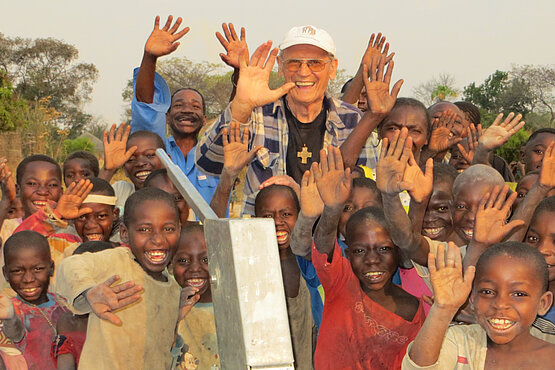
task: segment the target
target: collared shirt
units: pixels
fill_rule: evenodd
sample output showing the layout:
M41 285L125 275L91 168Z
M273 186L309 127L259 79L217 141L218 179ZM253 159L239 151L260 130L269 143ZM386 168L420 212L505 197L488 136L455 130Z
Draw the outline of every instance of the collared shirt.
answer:
M209 175L201 172L195 164L195 153L196 145L188 152L186 158L173 137L174 136L166 137L166 115L171 103L171 96L169 88L162 76L156 72L154 82L155 91L152 103L137 102L135 91L135 86L139 68L135 68L133 80L133 90L131 132L142 130L154 132L164 139L166 151L174 163L181 168L181 169L201 195L209 204L218 184L218 177Z
M282 100L278 100L274 102L254 109L248 122L244 126L249 126L249 150L261 144L265 148L259 151L248 168L245 183L242 213L254 214L254 200L260 184L271 177L286 174L286 158L289 133ZM229 104L217 121L207 129L205 133L200 139L196 149L196 164L205 172L216 175L221 173L224 160L222 139L220 133L223 128L228 126L232 119L230 106ZM338 147L344 142L360 120L362 113L352 105L338 100L326 95L325 99L331 100L327 116L323 147L325 149L329 144ZM375 171L379 153L377 149L378 141L376 133L372 133L362 149L357 164L364 165Z

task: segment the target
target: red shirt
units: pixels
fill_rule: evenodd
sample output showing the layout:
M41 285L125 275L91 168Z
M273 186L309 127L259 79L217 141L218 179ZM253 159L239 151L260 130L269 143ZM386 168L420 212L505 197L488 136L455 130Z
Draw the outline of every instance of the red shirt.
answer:
M416 336L425 319L423 308L421 300L414 318L410 323L371 300L360 287L360 282L353 272L349 261L342 256L341 250L336 243L333 254L332 263L327 263L327 254L320 254L313 244L312 253L312 261L325 292L325 299L322 322L319 333L315 356L315 369L399 369L408 345Z

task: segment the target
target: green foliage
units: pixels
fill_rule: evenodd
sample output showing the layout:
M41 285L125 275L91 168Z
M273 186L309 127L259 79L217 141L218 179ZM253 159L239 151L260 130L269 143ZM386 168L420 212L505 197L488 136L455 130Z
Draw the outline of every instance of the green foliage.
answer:
M447 99L448 98L456 98L458 95L458 93L450 87L446 85L440 85L436 87L436 88L431 94L432 100L438 99L442 101Z
M525 130L521 130L511 137L508 142L501 147L496 150L496 154L502 157L509 163L520 160L521 156L520 152L521 148L527 141L530 133Z
M78 151L87 151L94 154L95 144L91 142L89 138L84 137L80 137L75 139L68 139L64 140L63 145L62 157L58 161L63 162L68 155L73 152Z
M0 132L9 131L15 131L17 128L22 126L24 122L24 116L28 109L26 101L18 97L15 93L12 85L6 75L6 73L0 70Z

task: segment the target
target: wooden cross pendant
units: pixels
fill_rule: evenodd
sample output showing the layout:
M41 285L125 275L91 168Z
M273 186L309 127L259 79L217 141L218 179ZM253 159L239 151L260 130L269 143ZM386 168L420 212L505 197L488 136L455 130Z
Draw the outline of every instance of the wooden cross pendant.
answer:
M312 153L308 151L308 149L306 145L305 144L300 152L297 152L297 157L301 158L301 162L302 164L306 164L308 163L307 159L312 157Z

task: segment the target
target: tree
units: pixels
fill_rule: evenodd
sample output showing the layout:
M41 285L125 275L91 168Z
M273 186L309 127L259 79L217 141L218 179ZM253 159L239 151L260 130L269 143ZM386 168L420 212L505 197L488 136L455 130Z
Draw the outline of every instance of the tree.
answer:
M7 131L14 131L23 125L25 114L28 110L27 102L23 99L20 98L15 94L14 89L5 72L0 71L0 132Z
M428 106L438 101L448 100L453 99L459 96L459 90L457 89L454 77L448 74L441 74L439 77L435 77L430 80L419 85L413 89L413 96Z
M48 99L50 106L60 113L56 123L63 129L69 129L72 136L77 136L91 119L90 115L85 114L82 110L83 105L89 100L93 85L98 76L98 72L94 64L77 62L79 53L76 47L59 40L50 38L40 39L9 38L0 33L0 67L10 79L15 87L14 91L20 96L31 102L37 102L43 99Z
M525 65L523 66L514 66L510 73L511 77L516 81L518 81L521 86L525 86L526 92L530 98L530 112L539 113L549 113L549 118L548 125L553 127L555 123L555 97L554 93L555 85L555 68L552 66L539 66Z

